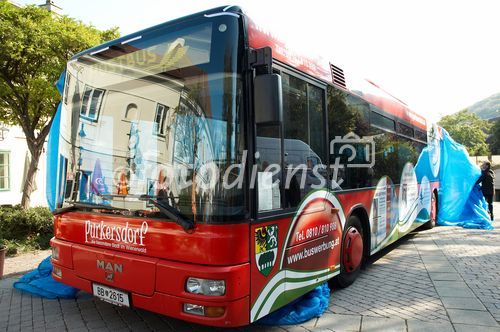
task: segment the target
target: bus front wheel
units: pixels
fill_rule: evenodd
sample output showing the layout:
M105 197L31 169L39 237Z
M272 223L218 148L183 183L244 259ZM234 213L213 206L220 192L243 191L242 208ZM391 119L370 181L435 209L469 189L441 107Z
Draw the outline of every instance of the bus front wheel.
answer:
M357 216L350 216L344 228L340 260L341 270L339 275L332 279L333 286L344 288L352 284L358 276L364 259L364 251L363 230L361 222Z

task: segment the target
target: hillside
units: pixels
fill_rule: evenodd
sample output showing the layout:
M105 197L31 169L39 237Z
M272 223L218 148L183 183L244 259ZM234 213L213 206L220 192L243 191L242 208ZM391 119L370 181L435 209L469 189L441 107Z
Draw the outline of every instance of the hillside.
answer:
M485 119L490 119L500 117L500 92L493 95L478 102L467 108L471 112L477 114L480 118Z

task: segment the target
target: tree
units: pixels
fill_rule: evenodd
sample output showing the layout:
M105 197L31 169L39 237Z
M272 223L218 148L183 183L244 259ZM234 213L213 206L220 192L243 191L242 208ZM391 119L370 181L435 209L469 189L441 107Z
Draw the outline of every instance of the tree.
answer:
M459 111L461 112L445 116L437 123L442 127L447 130L451 137L456 141L466 147L471 156L487 155L491 153L486 142L487 134L491 126L488 121L480 119L477 115L466 110Z
M490 146L490 150L492 154L496 155L500 154L500 119L497 119L493 125L491 129Z
M21 205L26 208L30 203L30 196L34 188L34 180L43 146L49 132L60 96L54 85L70 57L78 52L119 36L118 29L114 28L106 31L100 31L93 27L65 16L57 17L44 9L33 6L19 8L5 1L0 1L0 121L12 125L19 125L23 130L31 157L23 190Z

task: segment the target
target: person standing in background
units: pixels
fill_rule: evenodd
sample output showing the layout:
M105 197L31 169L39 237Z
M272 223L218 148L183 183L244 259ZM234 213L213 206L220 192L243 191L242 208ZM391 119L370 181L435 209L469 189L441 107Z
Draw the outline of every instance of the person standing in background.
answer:
M481 166L481 175L476 184L481 183L481 189L484 196L488 204L489 213L492 221L494 219L493 214L493 207L494 185L495 174L491 168L491 164L489 161L485 161Z

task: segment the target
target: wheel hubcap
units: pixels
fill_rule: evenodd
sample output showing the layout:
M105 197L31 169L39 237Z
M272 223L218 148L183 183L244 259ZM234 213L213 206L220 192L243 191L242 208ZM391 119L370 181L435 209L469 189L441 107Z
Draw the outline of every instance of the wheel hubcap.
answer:
M356 270L359 266L361 262L363 255L363 239L361 233L354 227L350 227L347 231L346 236L344 240L343 255L343 264L346 272L351 272Z

